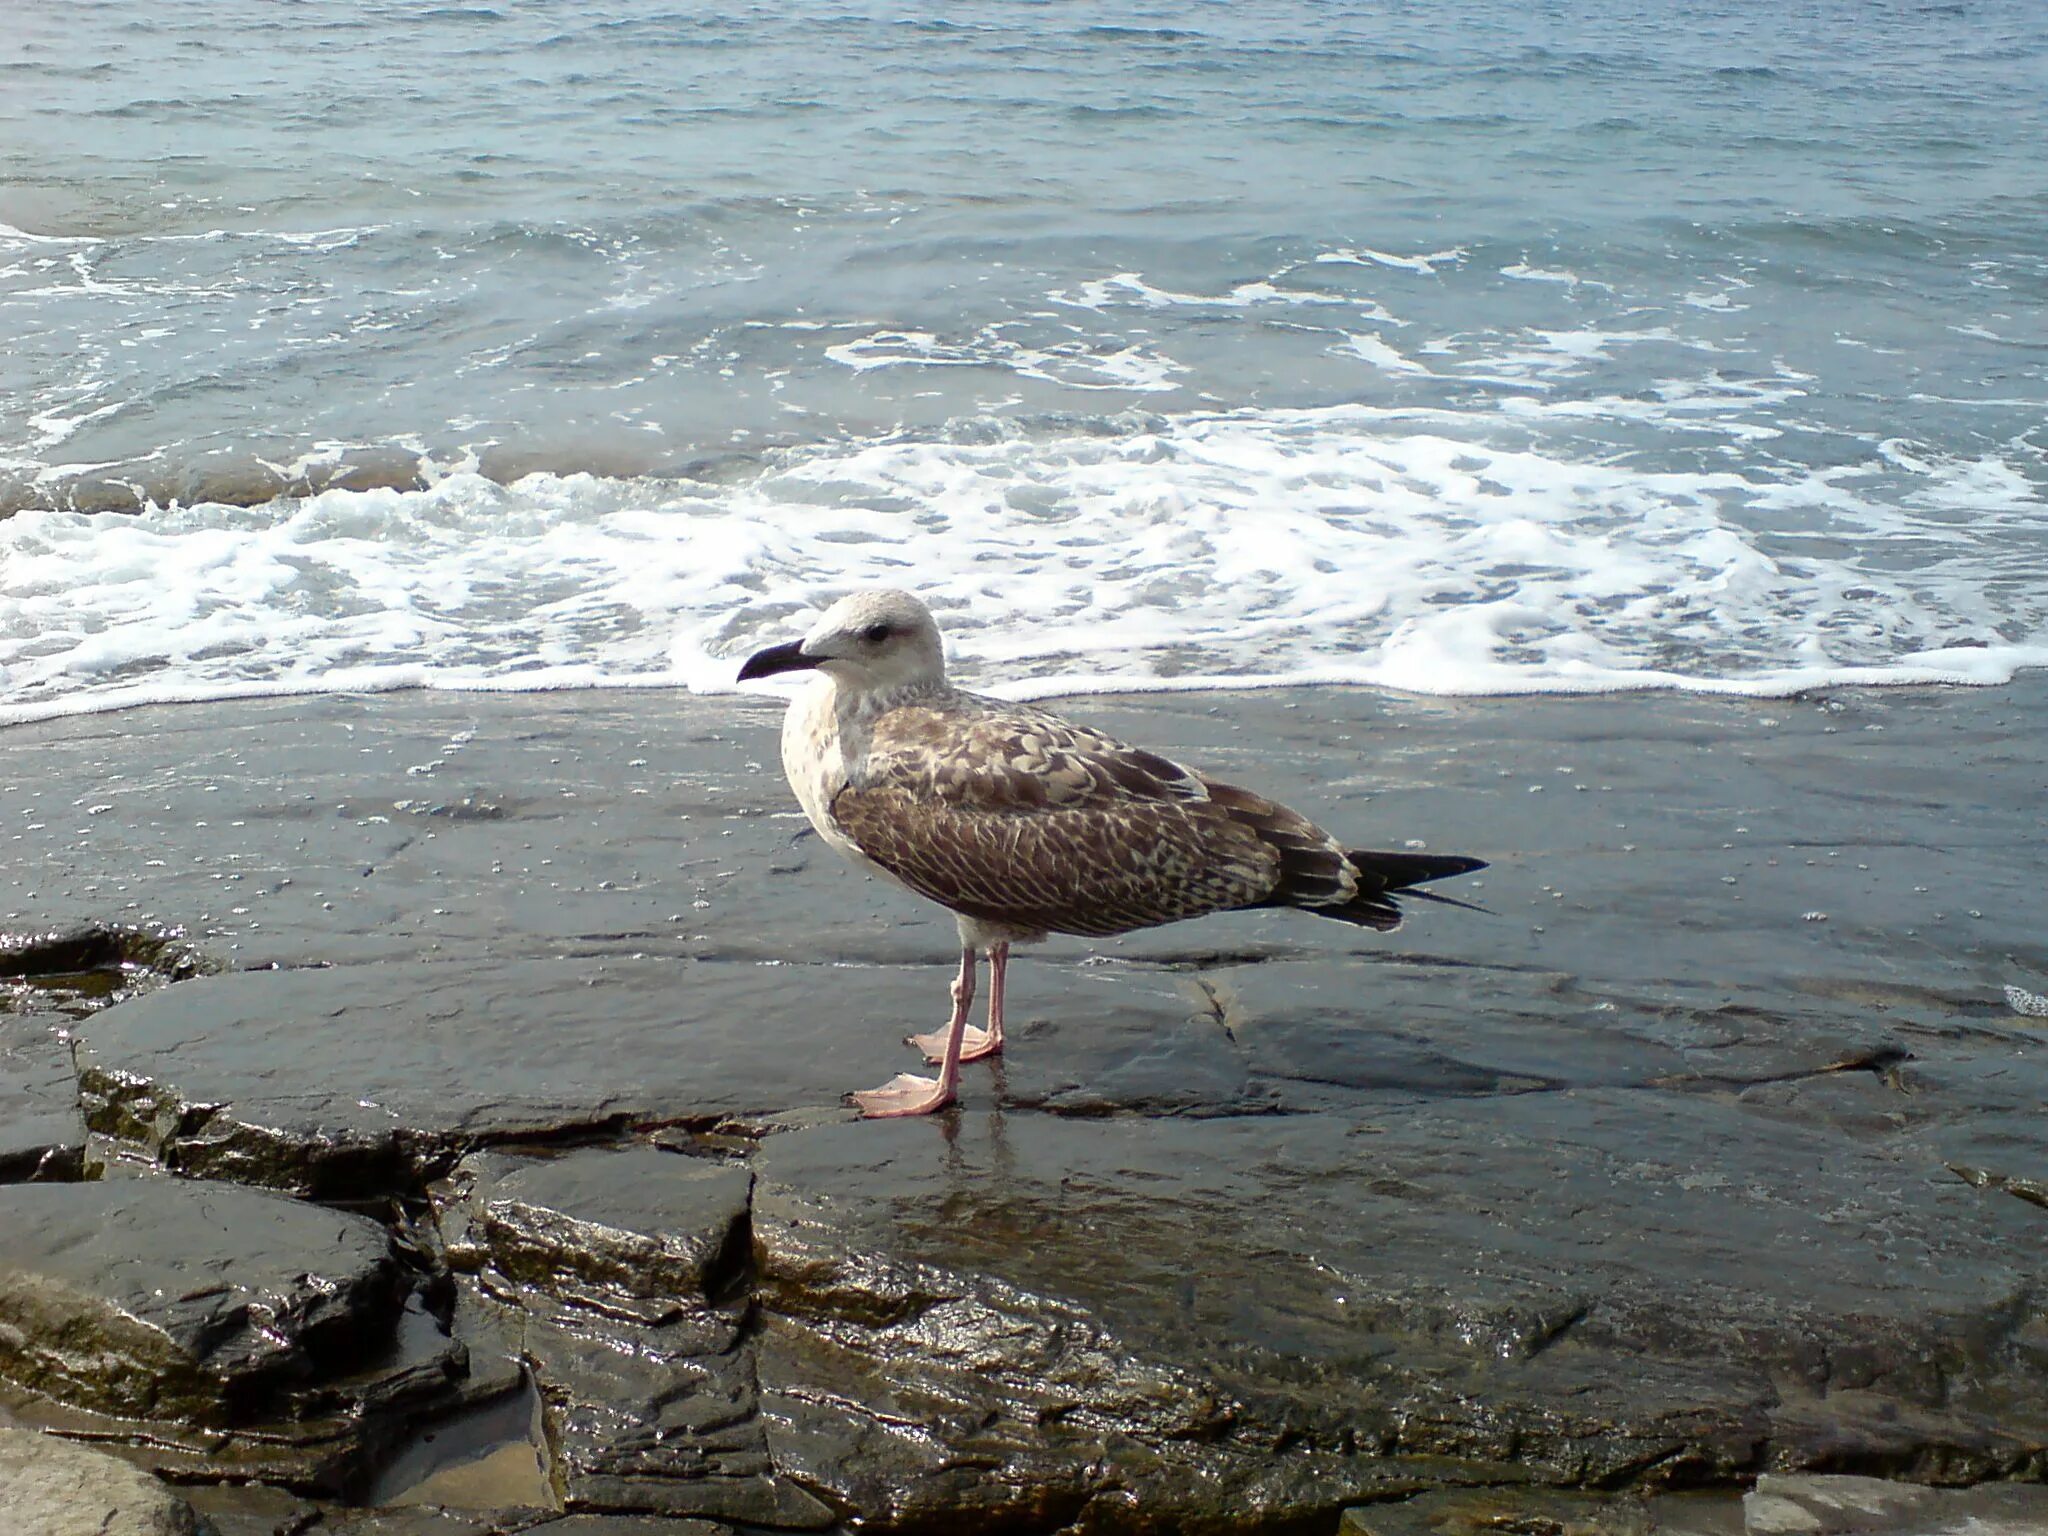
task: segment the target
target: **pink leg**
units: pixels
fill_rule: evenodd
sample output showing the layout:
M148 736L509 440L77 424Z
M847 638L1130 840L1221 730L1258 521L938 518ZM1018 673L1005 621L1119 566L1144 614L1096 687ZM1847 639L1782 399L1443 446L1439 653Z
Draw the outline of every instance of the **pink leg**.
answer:
M1007 962L1008 944L992 946L989 952L991 969L990 1028L986 1031L969 1026L963 1031L960 1060L965 1063L1000 1053L1002 1038L1002 1005L1003 972ZM942 1061L953 1031L962 1021L974 994L973 950L964 950L961 975L953 985L954 1017L944 1029L905 1037L905 1043L917 1048L929 1063Z
M1001 1054L1004 1041L1004 1008L1006 975L1009 947L1006 942L991 946L989 953L991 977L985 1046L972 1054L963 1054L963 1061Z
M974 994L976 954L972 948L963 948L960 972L952 987L954 1010L941 1040L938 1032L911 1041L923 1048L927 1039L939 1044L938 1053L929 1058L940 1063L941 1069L938 1079L900 1073L879 1088L848 1095L868 1119L929 1114L955 1102L967 1015Z
M968 1027L962 1032L960 1062L966 1063L1001 1054L1003 1040L1003 1000L1009 946L1005 943L992 946L989 951L991 974L987 1030ZM930 1063L942 1060L953 1030L960 1020L960 1014L972 1000L974 987L971 965L964 958L962 980L956 980L953 993L957 1017L944 1029L907 1037L905 1042L919 1049Z

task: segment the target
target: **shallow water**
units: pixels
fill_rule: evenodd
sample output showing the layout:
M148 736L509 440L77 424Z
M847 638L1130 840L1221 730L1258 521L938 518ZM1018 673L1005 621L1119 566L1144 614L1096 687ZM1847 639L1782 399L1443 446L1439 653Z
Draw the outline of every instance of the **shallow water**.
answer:
M1453 4L961 5L938 16L809 2L708 17L634 0L543 7L110 3L23 17L0 86L0 540L0 721L152 698L350 686L726 685L734 654L786 630L821 591L878 578L920 587L944 609L964 673L1030 688L1364 679L1437 693L1673 686L1773 691L1841 678L1997 681L2047 660L2048 15L2027 0L1948 5Z

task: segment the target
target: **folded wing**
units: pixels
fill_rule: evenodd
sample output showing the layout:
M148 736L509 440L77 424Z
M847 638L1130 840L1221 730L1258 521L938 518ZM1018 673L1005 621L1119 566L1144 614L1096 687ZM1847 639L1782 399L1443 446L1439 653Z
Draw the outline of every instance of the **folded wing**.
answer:
M1357 894L1357 877L1341 846L1303 817L1247 791L1210 781L1176 763L1034 709L977 701L975 710L899 707L878 721L862 783L843 788L831 802L832 816L861 851L916 891L958 913L1027 929L1103 936L1240 906L1337 906Z

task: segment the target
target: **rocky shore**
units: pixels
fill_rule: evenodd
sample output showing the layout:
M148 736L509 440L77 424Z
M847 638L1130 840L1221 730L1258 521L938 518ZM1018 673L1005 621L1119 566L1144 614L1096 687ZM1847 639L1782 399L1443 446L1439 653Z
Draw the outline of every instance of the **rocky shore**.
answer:
M144 1532L702 1536L719 1530L973 1532L1915 1531L1974 1517L1983 1531L2048 1530L2048 1026L2007 998L2048 990L2048 910L2040 875L2048 678L1997 690L1889 691L1763 702L1664 696L1452 703L1331 690L1086 701L1071 712L1294 803L1363 843L1479 854L1494 867L1445 889L1487 912L1424 905L1385 938L1289 914L1240 914L1099 944L1056 940L1012 969L1013 1047L1000 1066L970 1069L962 1108L932 1121L858 1123L838 1097L912 1064L900 1036L943 1015L953 936L937 912L853 872L810 836L779 776L773 708L652 693L331 697L145 710L0 731L0 1404L0 1500L19 1510L39 1476L79 1510L95 1457Z

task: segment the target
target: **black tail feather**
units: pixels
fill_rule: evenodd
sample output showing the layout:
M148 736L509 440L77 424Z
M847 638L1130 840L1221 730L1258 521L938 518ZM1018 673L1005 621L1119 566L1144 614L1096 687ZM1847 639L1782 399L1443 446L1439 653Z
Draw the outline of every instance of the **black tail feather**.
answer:
M1382 889L1397 890L1486 868L1487 861L1466 856L1346 849L1346 857L1361 879L1376 881Z
M1493 910L1478 903L1418 888L1412 888L1402 891L1402 898L1426 901L1436 904L1489 915L1493 915Z
M1455 906L1472 906L1451 897L1410 889L1425 883L1487 868L1486 861L1465 856L1346 849L1346 857L1358 879L1358 893L1342 906L1316 906L1303 908L1319 915L1384 931L1398 927L1402 917L1394 893L1405 892L1413 897Z

